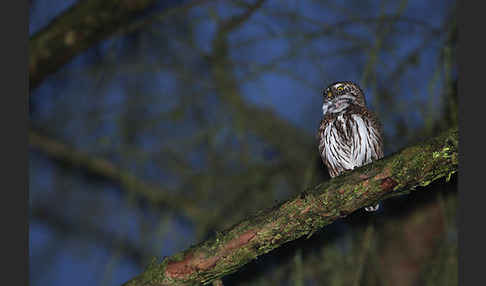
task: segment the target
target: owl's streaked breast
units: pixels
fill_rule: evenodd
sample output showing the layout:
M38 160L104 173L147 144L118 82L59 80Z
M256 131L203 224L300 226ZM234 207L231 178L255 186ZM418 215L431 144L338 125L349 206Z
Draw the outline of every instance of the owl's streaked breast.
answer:
M332 178L347 170L351 170L355 168L372 162L383 157L381 138L380 131L369 119L358 114L353 114L345 116L342 114L333 119L327 120L321 130L320 135L319 150L324 162L327 166Z

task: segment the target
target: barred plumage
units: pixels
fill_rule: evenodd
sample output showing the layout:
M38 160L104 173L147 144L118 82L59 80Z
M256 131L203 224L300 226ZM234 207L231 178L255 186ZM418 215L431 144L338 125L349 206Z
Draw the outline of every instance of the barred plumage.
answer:
M319 151L323 161L327 167L331 177L337 176L344 172L370 163L383 157L383 151L382 130L381 125L375 115L367 109L363 92L355 83L347 82L336 82L324 90L323 118L320 125L318 134L319 144ZM366 211L373 211L377 210L379 205L366 207Z

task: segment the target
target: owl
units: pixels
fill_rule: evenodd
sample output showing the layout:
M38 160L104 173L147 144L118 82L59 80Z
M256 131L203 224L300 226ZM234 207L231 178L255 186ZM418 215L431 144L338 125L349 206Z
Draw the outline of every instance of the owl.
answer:
M322 106L323 115L318 132L318 148L323 162L327 167L331 177L336 177L344 172L370 163L383 157L382 127L376 115L367 108L363 92L357 84L347 81L333 83L322 92L324 102ZM374 206L369 206L364 209L367 211L376 211L379 207L379 203Z

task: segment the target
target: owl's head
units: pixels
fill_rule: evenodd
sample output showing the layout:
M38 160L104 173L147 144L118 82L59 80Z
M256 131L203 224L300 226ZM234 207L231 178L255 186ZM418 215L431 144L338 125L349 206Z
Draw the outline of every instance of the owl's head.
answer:
M324 99L324 102L322 107L324 115L328 113L339 113L343 112L352 104L358 105L365 106L365 99L364 94L360 87L356 84L352 82L348 81L340 81L332 84L322 91L322 95Z

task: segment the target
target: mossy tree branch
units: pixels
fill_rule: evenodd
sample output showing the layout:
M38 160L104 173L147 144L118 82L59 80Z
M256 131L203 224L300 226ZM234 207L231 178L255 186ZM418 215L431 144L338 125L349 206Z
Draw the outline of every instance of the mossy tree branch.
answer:
M152 285L180 285L207 284L214 280L234 272L256 258L288 242L304 236L308 237L321 228L363 207L397 194L407 193L419 186L425 186L443 177L450 178L458 169L458 128L453 128L444 133L423 143L406 148L381 160L320 184L304 192L299 196L266 211L262 211L208 240L164 260L161 264L153 263L139 276L127 282L123 286Z

